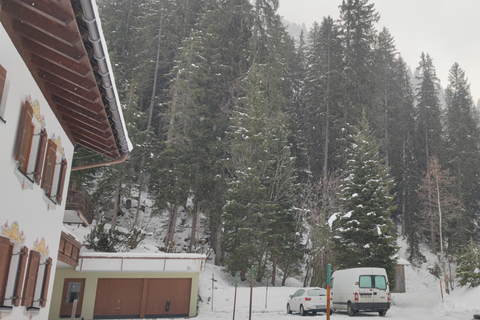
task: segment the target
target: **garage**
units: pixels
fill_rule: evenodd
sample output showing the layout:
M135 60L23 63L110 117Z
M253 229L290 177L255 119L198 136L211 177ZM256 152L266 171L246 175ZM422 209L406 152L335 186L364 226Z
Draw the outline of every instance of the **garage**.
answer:
M197 316L197 308L200 272L204 272L206 255L187 253L183 254L165 253L108 253L86 252L80 254L78 265L73 268L67 265L57 268L50 308L49 320L59 320L71 317L89 319L103 319L180 318L193 317Z
M94 319L144 318L179 317L187 317L189 314L191 285L191 279L187 278L174 278L170 279L150 278L145 278L141 279L98 279L94 311Z

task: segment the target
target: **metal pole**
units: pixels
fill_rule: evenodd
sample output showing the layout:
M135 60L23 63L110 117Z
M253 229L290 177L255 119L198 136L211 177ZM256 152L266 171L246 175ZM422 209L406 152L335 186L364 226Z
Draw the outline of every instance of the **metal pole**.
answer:
M212 299L211 309L213 312L213 305L214 289L214 282L218 281L214 279L214 274L212 274L212 297L211 301Z
M330 298L331 294L330 281L331 275L331 264L328 264L327 269L327 312L326 319L329 320L330 320L330 316L331 302Z
M269 283L268 279L269 280L267 276L266 291L265 305L265 309L267 309L268 291L268 281Z
M252 310L252 304L253 288L253 264L251 267L251 284L250 297L250 301L249 316L249 320L251 320Z
M237 279L238 273L236 273L235 278L235 290L234 301L233 316L233 320L235 320L235 315L236 305L237 289Z

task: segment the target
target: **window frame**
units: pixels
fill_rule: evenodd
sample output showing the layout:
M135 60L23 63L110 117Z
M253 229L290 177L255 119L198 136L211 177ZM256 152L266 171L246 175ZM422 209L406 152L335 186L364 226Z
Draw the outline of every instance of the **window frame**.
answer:
M0 257L2 258L0 261L0 288L4 288L0 295L0 308L9 309L20 306L21 296L26 263L28 256L28 248L22 244L7 237L0 236ZM5 303L6 301L10 301L10 303Z
M0 63L0 118L1 122L6 123L5 119L4 118L6 106L8 88L7 71Z

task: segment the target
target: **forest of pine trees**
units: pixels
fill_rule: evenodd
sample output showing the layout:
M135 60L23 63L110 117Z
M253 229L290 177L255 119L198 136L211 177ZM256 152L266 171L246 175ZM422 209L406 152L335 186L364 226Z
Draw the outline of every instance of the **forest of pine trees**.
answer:
M144 228L148 222L142 220L142 207L149 199L152 215L165 215L167 221L158 238L158 246L172 249L179 210L187 210L193 227L203 220L216 263L233 274L239 272L243 280L253 264L259 281L271 275L283 280L303 270L306 285L322 285L326 279L326 265L331 262L335 268L365 264L384 267L393 273L396 237L407 238L409 260L415 265L423 260L419 245L425 244L439 256L439 265L466 256L462 248L475 249L480 240L480 119L471 94L466 71L453 60L446 89L440 87L434 64L434 52L422 54L412 72L396 49L394 37L387 29L376 30L381 15L368 0L339 0L340 19L320 16L307 33L294 40L287 32L277 11L279 0L97 0L130 138L134 146L129 160L123 164L71 173L73 182L90 193L101 215L111 221L114 230L118 212L130 215L132 231ZM76 151L75 165L100 161L83 148ZM193 228L187 243L191 251L198 244L199 236ZM132 244L137 242L140 232L131 232ZM471 264L463 263L467 273Z

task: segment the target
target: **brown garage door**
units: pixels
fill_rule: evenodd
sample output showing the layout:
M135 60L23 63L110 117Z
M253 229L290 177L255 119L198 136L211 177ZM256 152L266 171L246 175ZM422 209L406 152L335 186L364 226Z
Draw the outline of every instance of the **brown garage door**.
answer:
M190 303L191 279L148 279L148 286L146 300L145 317L149 318L164 317L166 316L171 317L175 316L178 317L184 317L188 316Z
M95 301L94 314L94 318L98 319L129 318L139 318L140 316L143 284L143 279L98 279L97 290Z
M151 279L98 279L97 292L95 301L94 314L94 319L137 318L181 317L185 317L189 315L190 298L191 288L191 279L186 278L164 279Z

